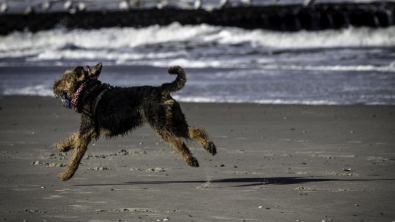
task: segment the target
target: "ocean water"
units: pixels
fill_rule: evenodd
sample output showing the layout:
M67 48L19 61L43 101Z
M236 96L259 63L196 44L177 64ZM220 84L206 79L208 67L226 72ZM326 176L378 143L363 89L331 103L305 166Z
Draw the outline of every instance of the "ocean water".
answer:
M117 86L157 85L174 80L174 76L167 75L167 68L172 65L182 65L187 73L187 84L182 90L172 95L180 101L193 102L240 102L274 104L365 104L369 105L384 104L395 105L395 27L376 29L351 27L340 30L285 32L278 32L263 30L246 30L238 28L204 25L182 25L174 23L167 26L153 26L142 28L105 28L97 30L66 30L61 27L51 30L34 33L26 32L15 32L6 36L0 36L0 95L29 95L52 96L52 83L67 69L71 69L78 65L94 65L101 60L104 65L100 80Z

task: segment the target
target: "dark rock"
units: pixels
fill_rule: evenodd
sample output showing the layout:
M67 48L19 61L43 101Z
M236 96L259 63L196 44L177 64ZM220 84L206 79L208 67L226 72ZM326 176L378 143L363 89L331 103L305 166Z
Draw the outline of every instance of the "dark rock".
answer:
M386 27L394 25L395 17L395 3L391 2L376 2L372 3L361 3L357 4L349 3L332 3L316 4L306 7L302 5L245 6L221 8L210 12L200 9L193 10L187 9L166 8L162 9L153 8L149 9L137 9L126 11L106 11L108 12L94 11L77 12L73 14L62 12L31 13L26 15L20 14L0 14L0 35L5 35L15 31L21 31L28 30L34 32L51 29L60 25L68 29L96 29L106 27L146 27L154 24L163 25L168 25L176 21L182 24L199 24L204 23L212 25L240 27L246 29L265 29L283 31L338 29L350 26L358 27L362 26L373 27Z

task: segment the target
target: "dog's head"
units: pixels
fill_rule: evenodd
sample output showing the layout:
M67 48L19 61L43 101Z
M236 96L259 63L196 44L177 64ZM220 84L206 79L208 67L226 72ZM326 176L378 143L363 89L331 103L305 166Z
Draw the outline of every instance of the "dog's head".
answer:
M68 108L72 108L70 102L78 88L86 81L90 79L97 79L101 72L102 67L102 63L100 62L91 69L87 65L87 70L80 66L78 66L72 70L67 70L60 79L55 81L53 88L53 92L56 98L61 97L63 106Z

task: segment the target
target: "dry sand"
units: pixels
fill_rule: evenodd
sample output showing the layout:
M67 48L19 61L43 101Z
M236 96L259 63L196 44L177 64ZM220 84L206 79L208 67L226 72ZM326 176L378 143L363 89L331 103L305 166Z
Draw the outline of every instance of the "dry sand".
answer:
M57 179L57 174L63 171L71 154L56 152L55 143L65 138L78 129L79 115L70 110L64 109L56 99L43 97L11 97L0 98L0 220L7 221L194 221L395 221L395 106L306 106L239 104L203 104L185 103L181 104L190 125L205 127L218 149L218 155L213 157L196 144L188 144L200 163L200 168L189 168L176 153L159 139L149 127L140 128L127 136L109 140L102 139L90 145L79 169L71 180L64 182Z

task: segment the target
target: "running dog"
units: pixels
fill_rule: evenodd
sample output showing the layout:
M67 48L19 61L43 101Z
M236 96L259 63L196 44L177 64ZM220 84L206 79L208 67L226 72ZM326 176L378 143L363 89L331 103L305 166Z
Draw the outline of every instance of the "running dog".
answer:
M64 152L74 149L74 153L69 164L63 173L59 174L58 178L64 181L70 179L76 171L89 143L99 139L101 134L109 138L120 135L124 135L141 126L148 123L158 136L173 147L183 158L187 165L194 167L199 167L198 161L193 155L181 138L185 139L189 139L200 144L212 155L216 155L216 147L202 128L195 128L188 126L187 122L178 102L171 97L170 93L175 92L183 88L186 82L186 78L184 70L179 66L173 66L168 69L169 74L173 74L177 75L176 79L170 83L165 83L158 87L148 86L126 87L116 87L100 82L98 79L102 69L102 63L100 62L91 69L87 66L85 71L84 67L78 66L75 69L66 71L61 78L54 83L53 90L55 97L60 98L64 107L72 109L81 114L79 132L56 145L57 150Z

